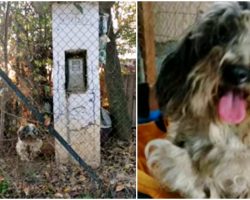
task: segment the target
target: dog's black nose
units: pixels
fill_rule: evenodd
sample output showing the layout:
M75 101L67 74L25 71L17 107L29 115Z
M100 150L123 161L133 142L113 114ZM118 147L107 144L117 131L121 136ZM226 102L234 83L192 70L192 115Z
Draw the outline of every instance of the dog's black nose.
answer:
M235 85L239 85L248 81L249 79L250 74L250 70L245 67L246 66L236 65L228 65L223 67L223 71L222 73L224 81L227 83Z

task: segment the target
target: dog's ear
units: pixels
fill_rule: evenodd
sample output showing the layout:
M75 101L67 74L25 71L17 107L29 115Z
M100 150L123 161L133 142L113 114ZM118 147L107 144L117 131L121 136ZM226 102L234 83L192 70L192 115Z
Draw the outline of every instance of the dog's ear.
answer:
M22 131L23 126L19 127L19 129L17 131L17 135L20 136L20 132Z
M156 92L158 100L159 106L165 113L165 106L171 101L172 104L180 105L184 98L187 92L187 87L186 80L189 72L197 59L197 55L196 55L193 42L190 38L190 32L165 59L162 64L162 67L157 80L156 85Z
M36 127L35 128L33 131L33 132L36 137L36 138L43 139L44 137L44 136L40 130Z
M37 128L35 128L34 131L34 135L38 136L40 133L39 129Z
M24 130L24 127L22 126L18 129L17 133L18 137L22 140L25 139L25 134L26 134Z

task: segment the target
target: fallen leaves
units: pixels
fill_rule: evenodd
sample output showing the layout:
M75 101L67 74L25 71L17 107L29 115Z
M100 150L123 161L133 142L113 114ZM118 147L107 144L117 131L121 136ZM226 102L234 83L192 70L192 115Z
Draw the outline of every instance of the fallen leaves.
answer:
M6 179L2 176L0 176L0 182L4 181Z
M123 191L121 190L125 189L125 186L123 185L117 185L116 188L116 192Z
M64 198L64 195L58 192L59 193L57 193L53 196L56 198Z
M135 192L136 182L136 157L135 132L130 142L125 142L112 138L101 148L101 166L96 171L104 183L104 187L100 189L98 186L81 167L73 163L69 163L64 165L58 165L52 160L46 160L36 161L29 163L14 163L19 160L6 160L6 165L5 172L13 178L9 182L17 184L19 188L10 190L10 188L6 189L7 193L4 197L25 198L103 198L135 198L136 194ZM0 176L0 183L6 181L6 176ZM18 166L12 169L7 166Z
M135 198L136 184L136 157L135 159L136 152L135 133L133 133L133 137L130 142L126 142L118 140L113 138L108 141L102 149L102 163L104 167L98 172L102 177L102 178L109 187L111 191L111 198Z
M28 186L23 188L23 192L24 192L26 196L29 196L30 192L30 188Z

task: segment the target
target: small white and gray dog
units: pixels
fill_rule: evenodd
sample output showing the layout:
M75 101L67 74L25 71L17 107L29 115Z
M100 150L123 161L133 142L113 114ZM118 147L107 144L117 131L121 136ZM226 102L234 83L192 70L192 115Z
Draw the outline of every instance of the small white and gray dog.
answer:
M182 196L190 198L250 198L250 9L249 2L218 2L197 21L172 53L166 57L156 84L157 97L162 111L169 121L167 139L159 139L151 141L146 147L145 152L148 167L152 175L160 182L163 187L179 192Z
M20 127L17 133L18 135L18 140L16 146L16 150L22 161L31 161L35 159L40 151L43 144L40 133L37 127L33 124L29 123L29 124Z

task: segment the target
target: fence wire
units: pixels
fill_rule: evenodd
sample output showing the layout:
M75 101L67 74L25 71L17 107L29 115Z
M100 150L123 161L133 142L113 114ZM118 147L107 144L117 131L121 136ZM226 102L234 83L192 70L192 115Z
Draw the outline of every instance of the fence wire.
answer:
M174 47L175 49L176 41L179 40L187 32L189 27L196 21L199 16L211 6L212 2L152 2L152 11L153 17L149 20L152 21L152 29L154 30L154 34L153 39L155 43L156 67L157 67L156 71L158 74L163 60ZM144 38L143 31L143 20L141 15L143 11L142 6L139 5L138 9L139 23L138 31L139 53L138 57L139 63L139 67L138 74L139 82L143 82L145 78L144 70L145 64L145 48L143 38Z
M118 128L119 122L124 120L117 118L113 119L110 98L106 87L105 68L106 56L104 51L100 47L102 36L106 34L107 28L107 19L103 19L99 2L67 3L32 2L0 2L0 22L2 39L0 44L0 66L14 83L30 101L33 106L42 114L45 120L43 125L34 117L26 105L18 99L16 93L9 89L1 79L0 84L0 196L5 197L18 198L22 197L35 198L73 198L116 197L117 181L114 186L109 183L109 179L104 181L107 187L105 191L101 190L98 184L87 172L80 167L72 156L48 131L46 127L51 125L75 151L98 175L102 180L113 175L103 173L109 166L102 166L109 157L104 153L112 151L105 145ZM134 62L127 64L133 69L121 77L123 87L117 88L123 91L127 107L129 132L133 132L131 124L133 117L135 118L135 83ZM134 192L130 183L135 180L125 180L128 187L124 187L127 197L133 198ZM36 135L28 136L30 124L34 124L38 131ZM129 159L118 164L130 164L129 169L133 171L134 167ZM43 141L40 147L38 141ZM27 136L22 137L22 133Z

